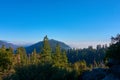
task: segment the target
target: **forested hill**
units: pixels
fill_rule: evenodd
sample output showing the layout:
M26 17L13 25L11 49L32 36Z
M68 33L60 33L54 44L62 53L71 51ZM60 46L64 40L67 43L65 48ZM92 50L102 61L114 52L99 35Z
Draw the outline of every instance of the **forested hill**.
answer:
M0 46L1 48L3 44L6 48L12 47L14 49L18 48L18 46L11 43L9 43L6 41L0 40Z
M61 48L61 49L66 50L71 49L71 47L64 43L63 42L52 39L50 39L49 42L50 46L53 51L55 50L56 44L59 44ZM32 53L33 50L36 49L36 52L39 53L43 45L43 41L41 41L39 42L34 44L30 46L26 47L26 52L28 53Z

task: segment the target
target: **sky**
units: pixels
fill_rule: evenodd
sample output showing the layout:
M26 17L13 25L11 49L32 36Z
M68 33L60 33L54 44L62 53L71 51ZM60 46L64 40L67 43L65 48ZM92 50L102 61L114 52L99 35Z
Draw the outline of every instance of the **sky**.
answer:
M34 43L43 40L43 38L46 34L50 39L55 39L61 41L62 41L74 47L85 47L89 45L93 45L100 44L109 43L110 41L111 36L115 36L116 34L120 32L120 0L0 0L0 40L4 40L21 43L27 42L30 43Z

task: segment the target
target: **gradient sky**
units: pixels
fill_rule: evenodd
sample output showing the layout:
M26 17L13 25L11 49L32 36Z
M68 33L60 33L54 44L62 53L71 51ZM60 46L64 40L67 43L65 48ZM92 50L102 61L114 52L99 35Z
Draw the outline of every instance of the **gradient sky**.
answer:
M49 38L51 38L69 43L72 45L74 44L83 43L88 44L92 41L94 45L97 42L107 42L109 41L111 36L115 36L118 33L120 33L120 0L0 0L0 40L15 41L36 42L42 40L45 35L48 35Z

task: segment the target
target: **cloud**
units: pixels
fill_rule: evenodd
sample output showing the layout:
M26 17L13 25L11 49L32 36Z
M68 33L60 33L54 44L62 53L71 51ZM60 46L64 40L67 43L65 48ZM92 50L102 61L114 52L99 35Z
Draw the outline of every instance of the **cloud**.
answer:
M70 42L66 42L70 47L75 48L88 48L88 46L93 46L93 48L97 48L95 47L100 44L101 45L105 45L105 44L109 45L110 41L88 41L90 42L86 41L68 41Z

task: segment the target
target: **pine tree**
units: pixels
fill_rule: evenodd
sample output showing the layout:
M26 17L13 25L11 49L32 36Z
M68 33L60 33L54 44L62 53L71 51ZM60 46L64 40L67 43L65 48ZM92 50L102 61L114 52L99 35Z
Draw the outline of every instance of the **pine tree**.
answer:
M5 45L2 45L1 49L3 52L7 50L6 49Z
M73 64L73 68L77 73L79 75L85 70L87 69L86 63L83 59L83 61L78 61Z
M31 56L31 60L32 64L36 64L38 62L37 57L36 49L35 48Z
M53 59L54 66L56 66L60 67L61 65L62 60L61 55L61 51L60 46L61 45L57 44L55 49L55 53Z
M65 51L63 51L61 57L61 66L63 67L67 67L68 63L68 59Z
M55 57L59 62L61 58L61 52L60 45L58 44L56 46L55 53Z
M12 65L12 62L10 57L9 54L10 53L8 49L4 48L6 47L4 45L0 50L0 71L4 71L10 69ZM11 54L12 54L12 53L11 52Z
M12 47L8 47L10 48L6 49L8 56L8 57L10 60L12 66L9 67L13 67L14 66L13 62L14 64L14 58L13 60L14 56L14 52Z
M43 45L42 50L41 54L42 53L41 57L41 61L44 63L45 62L51 62L52 58L51 57L51 50L50 45L48 39L48 37L46 35L43 40Z
M63 61L64 63L68 63L68 59L65 51L64 50L62 55Z
M25 48L21 47L17 48L16 54L17 52L18 63L22 65L24 65L28 64L27 59L26 51Z

